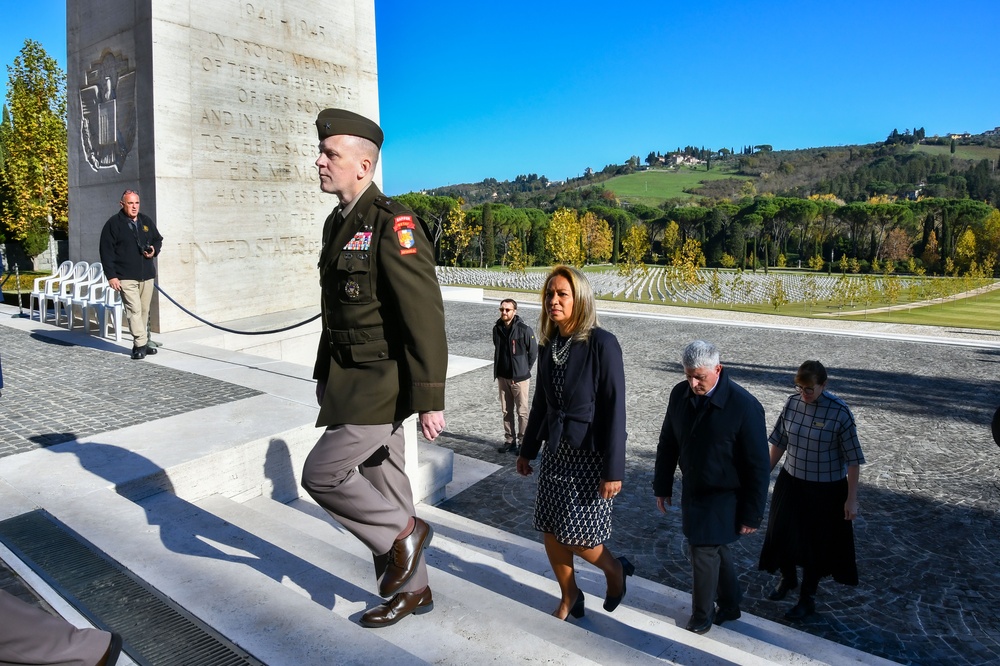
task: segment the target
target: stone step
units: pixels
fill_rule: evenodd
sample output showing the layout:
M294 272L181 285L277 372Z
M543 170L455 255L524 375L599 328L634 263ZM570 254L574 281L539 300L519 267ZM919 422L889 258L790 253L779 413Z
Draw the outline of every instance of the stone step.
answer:
M612 616L599 607L604 594L602 574L581 562L580 583L588 598L588 615L581 621L559 622L547 614L557 604L556 589L541 544L472 522L432 506L420 505L417 511L435 526L437 534L428 554L436 606L434 612L383 630L364 630L355 623L362 610L376 603L369 552L309 501L298 499L287 505L270 498L297 493L298 454L289 456L286 446L299 438L286 431L277 450L272 442L230 443L235 452L209 445L202 459L177 435L180 424L174 423L169 451L147 434L144 444L156 450L127 451L118 438L136 440L123 430L86 441L69 443L3 460L5 482L13 484L7 508L16 513L38 503L119 562L244 649L269 664L327 664L334 649L337 663L355 663L379 656L403 662L480 663L508 654L528 663L604 663L664 661L680 663L889 663L748 615L700 637L683 630L689 595L634 576L626 600ZM230 497L205 494L213 486ZM230 461L246 459L243 471Z
M665 624L673 629L658 628L671 640L701 646L706 640L716 643L710 649L713 654L722 654L720 645L752 654L776 663L791 664L823 663L828 664L876 664L887 666L895 663L769 620L744 613L739 620L715 627L706 635L698 637L683 629L690 615L690 592L675 589L642 577L643 562L630 557L637 568L637 575L630 578L627 596L613 617L626 619L629 625L640 626L649 621ZM544 585L556 595L557 588L542 546L538 541L523 538L435 507L419 506L418 513L435 526L436 535L461 543L463 548L503 562L521 570L537 573L545 579ZM604 577L602 572L577 558L577 575L581 588L590 596L602 597L604 592ZM296 506L306 501L300 500L291 504ZM628 556L627 551L615 554ZM322 511L314 506L312 511Z
M417 510L440 530L426 552L436 609L430 614L405 620L392 627L372 631L430 663L483 663L493 661L498 653L526 663L572 664L583 663L705 663L764 664L775 663L772 659L686 632L675 624L629 610L623 605L612 616L599 608L604 595L592 579L584 588L591 606L583 621L560 622L547 612L558 604L555 584L539 573L465 547L462 542L442 534L448 529L436 519L448 513L422 506ZM379 601L369 590L374 589L370 553L361 543L330 521L319 507L303 499L286 505L260 497L241 505L217 496L198 501L198 506L245 532L261 534L296 561L307 563L317 576L330 571L340 581L327 592L334 597L322 604L341 617L356 621L364 609ZM544 557L537 545L512 541L508 547L539 551L529 558L537 569ZM300 589L303 594L314 594L291 572L286 584ZM811 663L805 658L793 662L788 654L779 650L782 663Z

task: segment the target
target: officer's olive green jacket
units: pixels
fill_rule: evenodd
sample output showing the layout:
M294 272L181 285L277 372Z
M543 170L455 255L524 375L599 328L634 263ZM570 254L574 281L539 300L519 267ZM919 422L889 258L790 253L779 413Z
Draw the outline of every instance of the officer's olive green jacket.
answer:
M447 357L443 304L436 276L432 244L416 215L400 204L385 198L374 184L365 191L342 224L337 210L326 219L319 265L322 294L323 327L313 377L327 384L316 426L348 424L381 424L397 422L416 412L443 410Z

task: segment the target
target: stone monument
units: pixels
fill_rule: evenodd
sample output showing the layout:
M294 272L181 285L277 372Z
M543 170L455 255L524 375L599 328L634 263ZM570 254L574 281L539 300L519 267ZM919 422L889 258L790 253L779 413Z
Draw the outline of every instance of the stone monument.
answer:
M319 306L317 262L322 224L337 200L320 192L314 163L318 145L314 122L319 109L338 105L378 120L374 0L156 0L67 0L70 259L99 261L98 242L103 223L116 212L123 189L138 189L142 211L153 217L165 239L158 263L158 285L185 308L214 323ZM157 293L153 306L153 331L163 332L192 327L199 323Z

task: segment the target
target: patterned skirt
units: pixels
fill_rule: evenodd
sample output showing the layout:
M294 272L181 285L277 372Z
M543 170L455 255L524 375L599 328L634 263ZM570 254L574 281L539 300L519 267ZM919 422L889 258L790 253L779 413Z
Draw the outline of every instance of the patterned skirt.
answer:
M599 494L603 456L600 452L576 450L562 442L555 453L545 448L540 462L536 502L534 516L534 526L536 530L553 534L560 543L570 546L595 547L605 542L610 537L613 499L602 499Z

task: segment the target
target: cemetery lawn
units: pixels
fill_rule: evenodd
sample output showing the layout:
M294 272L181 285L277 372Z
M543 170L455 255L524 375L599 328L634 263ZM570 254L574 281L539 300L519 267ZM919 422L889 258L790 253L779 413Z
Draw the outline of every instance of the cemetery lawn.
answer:
M1000 330L1000 290L993 290L986 293L969 297L950 300L945 303L889 312L869 312L867 316L863 315L842 316L837 318L858 321L870 321L948 327Z

